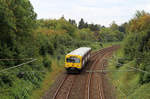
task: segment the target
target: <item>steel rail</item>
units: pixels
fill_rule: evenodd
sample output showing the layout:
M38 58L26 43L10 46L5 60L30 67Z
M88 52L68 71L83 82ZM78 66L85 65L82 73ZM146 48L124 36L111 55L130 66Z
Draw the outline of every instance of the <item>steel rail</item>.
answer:
M102 96L100 84L98 83L98 79L97 81L99 94L99 98L97 99L103 99Z
M58 95L59 92L67 79L68 79L69 75L66 75L62 82L60 84L55 93L53 97L53 99L56 99ZM72 81L70 81L71 83L71 85L67 93L66 99L69 99L69 96L72 88L74 84L75 79L75 75Z
M99 56L96 55L102 54L102 56L101 56L101 62L104 56L105 56L105 53L110 50L112 51L115 49L113 45L112 47L106 48L103 49L99 51L91 57L94 57L97 58L96 61L94 61L93 65L92 65L92 70L94 70L95 67L96 67L96 64L99 60L98 58ZM93 72L89 72L89 76L88 76L88 99L90 99L90 86L91 86L92 76L93 75ZM99 92L101 92L99 93L100 94L101 99L105 99L104 92L103 92L103 88L102 87L100 87L100 85L98 85L99 86ZM102 84L102 82L101 83ZM97 57L96 56L97 56Z
M105 55L105 52L108 50L103 49L99 51L98 52L98 53L93 56L96 56L98 57L96 57L94 58L97 58L96 61L94 61L94 62L91 69L92 69L93 71L96 66L96 63L100 60L98 58L99 56L96 55L100 54L100 53L104 54L102 56L102 59ZM88 81L88 99L90 99L90 90L91 84L93 73L94 72L89 72ZM109 49L112 48L111 46Z
M75 76L74 79L71 84L71 87L70 87L68 92L67 95L66 99L70 99L69 98L71 92L71 88L72 90L75 80Z
M104 91L103 88L104 90L103 85L102 76L100 74L101 79L99 85L99 90L101 99L105 99ZM102 69L104 69L104 66L106 61L105 61L100 65L102 65ZM116 49L114 48L113 48L112 51ZM109 54L111 53L106 53Z
M88 78L88 99L90 99L90 89L92 76L93 73L91 73L93 72L89 73ZM96 57L98 54L98 53L94 55L95 57L96 58L97 58L97 59L92 66L91 70L92 69L93 70L98 59L97 57Z
M100 74L101 79L99 85L99 90L101 94L101 99L105 99L104 91L103 88L104 90L103 85L102 76ZM105 60L102 64L102 69L104 69ZM108 52L108 54L109 54L109 53Z
M101 53L102 50L106 50L109 49L107 47L102 49L101 49L95 52L92 52L94 53L90 56L93 57L99 53ZM115 47L119 48L121 46L117 45L113 45L110 47L109 48L114 48Z
M53 99L56 99L57 95L58 95L59 91L68 77L70 76L68 75L66 75L62 82L60 84L55 93L53 97Z

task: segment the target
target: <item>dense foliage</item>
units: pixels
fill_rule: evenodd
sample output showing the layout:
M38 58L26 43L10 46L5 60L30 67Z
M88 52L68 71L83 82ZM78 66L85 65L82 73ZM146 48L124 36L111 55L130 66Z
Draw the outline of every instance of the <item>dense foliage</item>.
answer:
M117 54L118 59L117 62L112 63L112 64L110 67L110 69L112 69L116 72L111 73L111 75L113 79L113 83L117 86L118 92L118 99L122 99L122 97L125 97L129 99L149 99L149 96L146 94L150 94L149 93L148 89L150 88L150 27L150 14L143 11L137 11L135 17L128 22L123 25L122 26L121 30L125 31L125 38L122 43L121 48ZM124 72L118 72L118 70L121 71L126 71ZM117 61L115 57L113 61ZM124 30L123 28L124 26ZM115 68L114 66L115 64Z
M105 28L106 27L101 28L99 36L99 40L102 42L115 42L122 41L126 32L124 31L120 31L119 26L114 22L109 26L111 27Z
M129 32L125 41L124 48L124 53L125 57L127 57L131 60L135 60L136 64L135 63L135 67L141 69L145 71L150 72L150 27L149 29L150 25L150 14L143 11L141 12L138 11L135 17L136 18L134 18L130 21L128 25L129 25ZM150 82L150 74L146 73L141 73L141 77L140 82L141 84L148 83Z
M92 22L92 24L88 24L87 21L86 23L82 17L81 20L80 19L78 27L80 30L85 29L83 30L88 29L93 32L95 37L96 37L96 40L103 43L114 42L118 42L123 40L124 36L126 33L127 23L123 24L119 26L113 21L113 23L108 27L102 26L97 24L93 24Z
M33 35L33 31L36 27L36 13L34 13L33 8L28 0L11 0L13 1L7 0L1 0L0 3L0 58L3 59L15 59L13 60L0 60L0 70L4 70L5 68L9 68L26 62L32 60L29 58L36 58L39 56L38 51L36 47L35 39ZM41 80L42 82L43 77L43 73L38 72L38 73L27 72L30 71L38 71L43 69L41 61L37 61L33 63L30 63L30 65L25 65L22 67L11 69L7 71L3 72L0 73L0 91L1 89L0 97L3 99L10 99L14 98L18 99L27 98L30 94L31 90L37 87L39 87L40 83Z

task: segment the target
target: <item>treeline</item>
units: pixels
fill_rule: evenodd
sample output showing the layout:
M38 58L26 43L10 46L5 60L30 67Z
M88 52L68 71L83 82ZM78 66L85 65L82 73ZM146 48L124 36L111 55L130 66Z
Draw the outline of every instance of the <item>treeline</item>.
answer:
M87 28L94 32L94 36L95 36L97 41L102 43L113 42L118 42L123 40L125 33L126 35L126 30L127 26L126 23L121 25L120 26L115 23L115 21L112 22L109 27L102 26L98 24L88 24L87 21L86 23L82 17L81 20L79 22L78 29L87 29Z
M89 28L85 29L79 30L76 25L71 24L71 23L64 18L61 18L57 20L45 19L43 19L37 20L37 24L38 26L35 32L37 33L35 34L40 36L39 37L41 40L43 44L46 44L44 41L48 40L47 41L50 43L52 48L51 49L52 52L55 52L52 54L57 55L63 55L72 50L79 47L84 46L89 46L93 44L91 43L96 41L96 38L94 36L92 30L91 32ZM47 38L48 39L43 39L43 38ZM43 45L44 48L46 45ZM47 48L48 51L50 48ZM47 44L48 45L46 46L50 46L50 45ZM45 48L44 50L46 50Z

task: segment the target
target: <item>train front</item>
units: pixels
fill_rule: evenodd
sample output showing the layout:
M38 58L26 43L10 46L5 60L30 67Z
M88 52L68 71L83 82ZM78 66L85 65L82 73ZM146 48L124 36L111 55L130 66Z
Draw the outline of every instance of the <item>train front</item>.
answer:
M81 56L77 56L76 54L76 56L72 55L66 55L65 60L65 67L68 73L76 72L80 72L81 68L82 70L81 60Z

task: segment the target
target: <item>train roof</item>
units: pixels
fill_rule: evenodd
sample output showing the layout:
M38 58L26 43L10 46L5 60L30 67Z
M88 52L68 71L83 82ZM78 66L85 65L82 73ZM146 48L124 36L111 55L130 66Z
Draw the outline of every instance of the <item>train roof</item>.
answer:
M84 56L87 52L91 50L91 48L87 47L81 47L67 54L68 55L75 55Z

